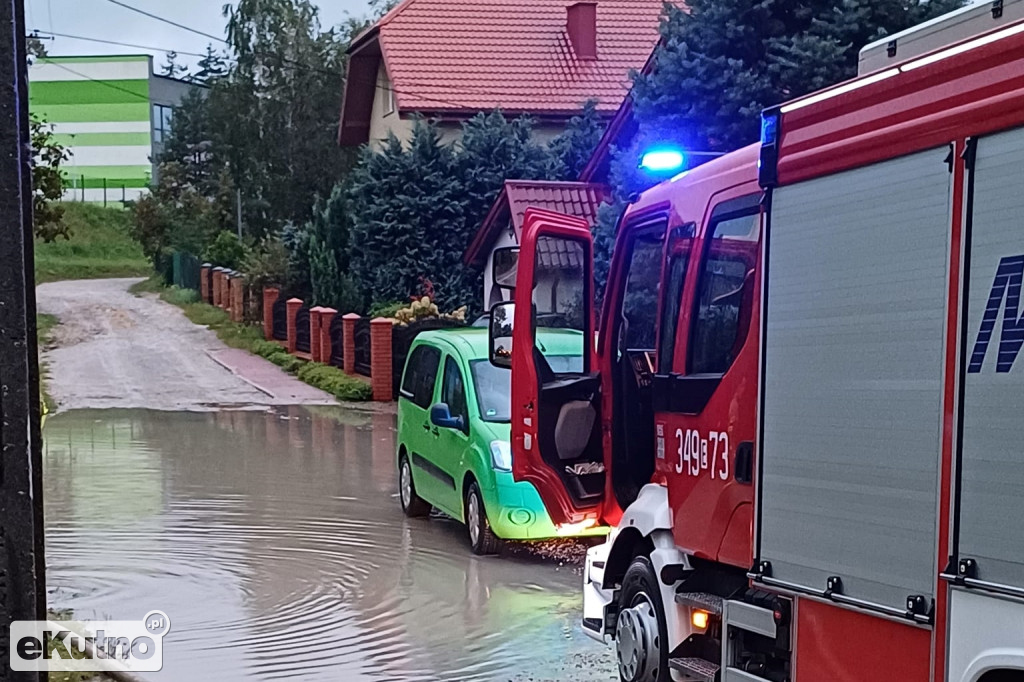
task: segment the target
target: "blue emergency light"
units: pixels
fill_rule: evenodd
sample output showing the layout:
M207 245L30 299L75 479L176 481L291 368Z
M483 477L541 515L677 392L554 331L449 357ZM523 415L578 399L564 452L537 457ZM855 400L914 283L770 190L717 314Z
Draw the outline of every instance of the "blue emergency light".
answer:
M667 148L662 147L650 150L643 154L640 165L640 167L650 172L662 173L677 170L684 166L686 159L685 154L681 151L677 149Z

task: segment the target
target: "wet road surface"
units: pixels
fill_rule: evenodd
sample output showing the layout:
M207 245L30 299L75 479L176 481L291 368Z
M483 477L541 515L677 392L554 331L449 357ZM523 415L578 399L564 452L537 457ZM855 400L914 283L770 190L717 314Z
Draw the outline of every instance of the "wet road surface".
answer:
M446 519L406 520L399 509L394 476L394 417L325 407L278 407L269 411L163 412L140 410L76 410L51 417L44 430L47 583L52 607L73 609L79 619L140 619L148 610L161 609L171 618L163 672L146 674L152 680L384 680L398 682L445 680L564 680L578 682L616 679L611 651L585 637L579 629L580 570L530 556L472 557L460 525Z
M102 279L83 281L63 281L41 284L36 290L40 312L56 315L60 323L54 330L53 346L41 354L48 367L47 388L61 409L90 408L146 408L168 410L199 410L227 406L337 404L333 397L302 382L263 359L225 346L210 329L192 324L180 309L152 295L134 296L127 289L141 279Z

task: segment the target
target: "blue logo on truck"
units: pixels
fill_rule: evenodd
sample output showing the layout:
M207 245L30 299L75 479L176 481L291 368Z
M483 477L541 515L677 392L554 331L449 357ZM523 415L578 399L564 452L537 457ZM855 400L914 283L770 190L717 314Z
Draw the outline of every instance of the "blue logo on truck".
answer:
M996 367L997 374L1009 372L1024 342L1024 317L1019 315L1022 280L1024 280L1024 255L1001 258L992 285L978 334L968 366L968 373L977 373L981 371L1001 307L1004 311Z

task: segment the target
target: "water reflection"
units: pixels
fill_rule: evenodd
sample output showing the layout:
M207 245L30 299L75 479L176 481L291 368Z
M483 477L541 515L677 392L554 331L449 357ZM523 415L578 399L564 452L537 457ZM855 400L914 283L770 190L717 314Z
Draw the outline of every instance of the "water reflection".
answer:
M602 658L601 670L557 673L582 652L601 652L578 632L579 576L551 564L507 557L480 559L468 554L459 525L441 520L405 520L394 495L394 417L328 408L284 408L267 412L174 413L139 411L77 411L55 416L46 425L45 481L48 578L52 605L74 609L79 618L140 618L148 610L159 608L169 613L174 627L166 641L164 670L153 679L449 680L536 679L607 679L613 668Z

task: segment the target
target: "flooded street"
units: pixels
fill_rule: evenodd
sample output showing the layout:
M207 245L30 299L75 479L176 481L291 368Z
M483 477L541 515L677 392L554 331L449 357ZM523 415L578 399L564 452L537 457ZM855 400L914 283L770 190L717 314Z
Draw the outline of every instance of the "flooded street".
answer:
M45 428L46 559L49 600L52 607L73 609L77 618L133 620L156 608L169 614L173 626L164 644L164 671L144 676L156 680L522 680L615 680L611 651L589 640L579 629L580 569L529 556L474 557L469 551L462 526L446 519L407 520L396 499L393 415L327 407L287 407L267 411L163 412L140 410L74 410L49 419Z

